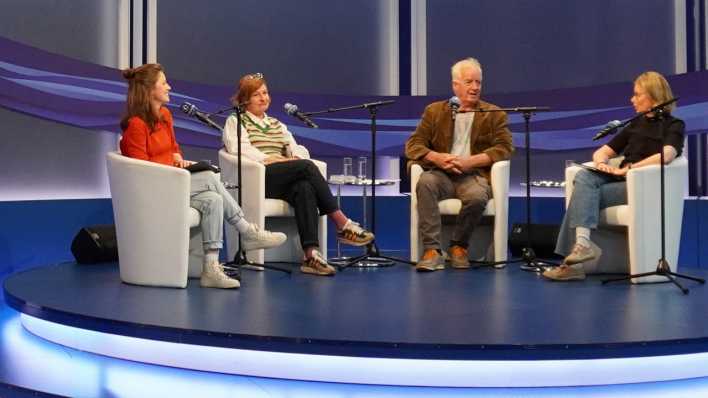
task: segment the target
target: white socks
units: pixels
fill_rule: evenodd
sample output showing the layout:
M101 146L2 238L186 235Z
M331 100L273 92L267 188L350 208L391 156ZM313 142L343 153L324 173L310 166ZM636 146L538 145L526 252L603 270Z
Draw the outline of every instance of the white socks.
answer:
M205 252L205 256L204 263L207 264L219 263L219 250L208 250L206 251Z
M587 248L591 247L590 234L590 229L585 227L576 227L575 231L576 233L576 243Z
M243 233L247 232L251 225L250 223L243 218L242 218L235 224L235 228L241 233Z

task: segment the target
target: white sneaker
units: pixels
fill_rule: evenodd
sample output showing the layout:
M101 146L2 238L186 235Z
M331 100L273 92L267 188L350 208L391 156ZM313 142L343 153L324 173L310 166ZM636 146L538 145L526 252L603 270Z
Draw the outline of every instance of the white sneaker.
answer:
M242 240L242 249L248 251L262 249L266 249L278 246L284 243L286 239L286 235L279 232L271 232L266 230L262 230L255 224L250 224L249 230L241 234Z
M231 278L225 274L220 264L216 263L212 263L210 264L205 264L200 281L200 286L210 288L220 288L225 289L240 288L240 281Z

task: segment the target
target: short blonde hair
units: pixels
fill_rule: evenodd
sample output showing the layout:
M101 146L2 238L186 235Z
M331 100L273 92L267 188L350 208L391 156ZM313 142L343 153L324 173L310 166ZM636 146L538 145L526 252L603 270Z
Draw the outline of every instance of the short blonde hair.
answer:
M461 72L463 68L471 67L476 68L480 71L480 74L482 74L482 67L479 61L473 57L469 57L456 62L451 68L452 81L459 79Z
M653 71L648 71L641 74L635 79L634 84L642 87L651 98L658 104L663 103L673 98L672 90L664 76L657 72ZM675 109L675 103L666 106L666 111L669 113Z

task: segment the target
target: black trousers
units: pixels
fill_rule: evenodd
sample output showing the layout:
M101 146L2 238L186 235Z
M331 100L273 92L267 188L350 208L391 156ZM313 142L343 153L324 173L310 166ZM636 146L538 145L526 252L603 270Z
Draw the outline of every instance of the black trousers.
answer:
M313 161L303 159L274 163L266 165L265 188L265 197L284 200L294 208L295 217L303 249L314 246L319 246L318 233L318 217L338 210L336 199L332 194L328 184Z

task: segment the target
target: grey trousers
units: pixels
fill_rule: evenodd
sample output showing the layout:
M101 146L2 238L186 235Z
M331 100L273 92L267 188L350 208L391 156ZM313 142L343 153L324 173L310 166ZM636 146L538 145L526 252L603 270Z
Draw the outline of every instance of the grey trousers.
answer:
M232 225L236 225L244 216L243 211L227 190L224 187L218 175L210 171L204 171L191 174L190 197L190 206L199 211L201 215L200 225L202 230L203 245L205 250L216 250L223 248L223 223L224 219Z
M462 205L452 236L451 244L458 245L467 248L469 240L474 229L480 220L488 202L492 196L491 187L487 179L477 173L460 175L461 176L450 175L438 169L434 169L423 172L416 186L418 204L419 226L424 249L441 249L441 227L442 223L438 203L442 200L456 198L461 200Z

